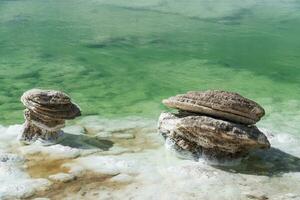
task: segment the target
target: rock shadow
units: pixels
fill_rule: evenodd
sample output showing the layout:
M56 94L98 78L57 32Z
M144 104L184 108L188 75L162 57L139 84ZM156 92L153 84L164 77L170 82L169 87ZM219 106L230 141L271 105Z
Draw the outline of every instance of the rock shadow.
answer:
M234 173L238 173L254 175L277 176L284 174L282 173L295 172L300 172L300 158L297 157L282 151L276 148L271 147L270 149L266 150L257 150L252 152L238 164L233 166L213 166L219 169Z
M100 149L104 151L108 151L113 145L113 142L109 140L100 139L95 137L84 135L83 134L77 135L68 133L64 133L61 140L60 139L59 144L64 146L68 146L72 148L85 149Z

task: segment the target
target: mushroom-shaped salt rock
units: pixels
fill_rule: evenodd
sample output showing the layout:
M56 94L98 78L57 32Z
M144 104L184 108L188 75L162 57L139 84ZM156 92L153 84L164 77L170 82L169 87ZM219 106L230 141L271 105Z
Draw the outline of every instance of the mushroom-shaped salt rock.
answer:
M175 108L180 110L207 115L219 118L238 123L247 124L247 125L254 124L263 116L265 112L263 108L257 103L242 96L236 93L224 91L214 90L209 90L207 91L193 91L171 97L167 99L163 100L163 104L171 108Z
M195 154L201 154L208 157L221 158L236 158L247 154L250 150L260 148L269 148L270 144L266 136L255 126L247 126L206 116L176 114L170 113L162 113L159 119L159 131L165 138L169 138L174 141L174 143L183 150L187 150Z
M33 142L38 139L52 143L56 141L63 132L61 130L65 125L65 120L73 119L81 115L81 112L79 107L71 101L70 97L64 93L59 91L49 90L33 89L24 93L21 98L21 102L23 103L26 108L24 114L25 118L24 129L20 140L25 143L29 143Z

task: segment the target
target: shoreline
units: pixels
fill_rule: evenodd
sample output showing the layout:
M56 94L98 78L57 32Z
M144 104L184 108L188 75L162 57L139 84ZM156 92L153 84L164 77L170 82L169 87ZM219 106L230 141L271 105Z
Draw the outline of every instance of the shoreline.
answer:
M82 198L89 199L106 197L111 198L126 198L130 196L134 199L164 196L168 199L175 198L174 194L187 198L218 198L217 190L227 191L223 195L223 199L248 199L252 196L258 199L265 196L271 199L287 199L293 196L297 199L300 186L296 184L300 177L300 147L296 146L300 143L300 138L289 134L270 134L271 130L266 129L269 138L274 148L267 154L259 153L250 155L246 163L241 163L236 166L220 166L208 165L205 160L194 161L180 159L165 149L162 138L157 134L155 121L134 117L123 119L106 119L95 116L81 118L64 129L68 134L64 141L60 144L49 146L42 146L38 144L22 146L16 143L16 133L20 127L16 125L8 127L3 135L6 139L1 138L1 159L0 166L4 172L0 173L0 179L13 188L6 188L0 187L0 194L5 200L5 195L14 195L19 198L32 199L36 197L47 197L51 199L72 198ZM13 190L14 187L21 188L25 183L27 188L23 188L23 192ZM92 142L88 137L96 137L98 142ZM5 170L10 170L12 174L5 175ZM289 185L288 190L286 187L282 188L282 184ZM87 186L80 186L81 182L85 182ZM16 173L23 174L16 179ZM274 173L265 173L272 169ZM3 145L6 141L9 144ZM266 157L266 160L259 160ZM176 186L172 183L176 181Z

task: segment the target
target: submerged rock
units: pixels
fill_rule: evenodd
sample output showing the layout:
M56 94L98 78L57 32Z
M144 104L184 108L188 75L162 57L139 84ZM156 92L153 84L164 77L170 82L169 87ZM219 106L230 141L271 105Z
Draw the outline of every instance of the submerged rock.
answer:
M209 90L207 91L193 91L171 97L167 99L163 100L163 104L171 108L175 108L181 110L197 113L208 115L215 117L220 118L238 123L247 124L255 124L265 113L264 109L260 105L255 102L244 97L236 93L216 90Z
M61 129L65 126L65 120L69 119L73 119L81 115L81 112L79 107L71 101L70 97L64 93L59 91L49 90L32 89L24 93L21 98L21 102L23 103L26 108L24 112L25 121L24 126L23 133L20 140L25 143L29 143L33 142L38 139L41 139L48 142L55 142L62 133Z
M269 148L270 144L266 136L261 132L260 132L256 126L246 126L206 116L198 116L196 115L188 116L170 113L162 113L159 119L159 131L165 138L169 138L175 142L175 144L183 150L187 150L197 155L202 155L215 158L229 157L234 158L242 156L248 153L250 150L260 148Z

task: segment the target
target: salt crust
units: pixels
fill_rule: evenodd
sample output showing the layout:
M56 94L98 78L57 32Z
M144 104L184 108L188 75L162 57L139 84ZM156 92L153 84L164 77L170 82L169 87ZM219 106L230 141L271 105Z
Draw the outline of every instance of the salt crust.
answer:
M59 174L50 175L49 178L51 180L61 182L67 182L71 181L75 179L75 176L71 174L65 173L57 173Z
M17 145L16 138L21 131L20 124L7 127L0 126L0 182L0 199L11 199L32 196L36 191L49 189L53 181L70 181L73 177L82 176L89 171L103 175L112 175L110 182L126 183L124 188L116 189L106 186L99 187L99 196L92 196L88 193L86 198L103 199L107 198L118 199L207 199L241 200L246 199L248 194L257 197L267 196L271 199L279 200L290 199L300 199L300 172L291 172L272 177L230 172L221 170L208 165L203 159L198 162L179 159L165 150L164 146L154 149L146 149L142 151L133 153L130 147L121 147L116 144L105 151L91 148L85 149L66 146L59 144L51 146L43 146L37 143L29 146L23 146ZM85 129L95 130L94 135L106 132L113 134L127 134L134 130L155 142L159 143L158 136L153 130L155 130L153 121L138 119L115 120L111 120L94 117L88 117L71 127L66 127L65 131L69 132L74 135L82 135ZM24 156L42 153L54 159L72 158L73 160L63 165L70 168L68 173L60 173L51 175L49 179L34 179L29 176L24 169ZM300 138L294 134L290 134L289 127L283 132L274 132L270 126L262 123L262 127L269 132L268 136L272 145L294 156L300 157ZM70 198L80 199L79 193L70 194Z

